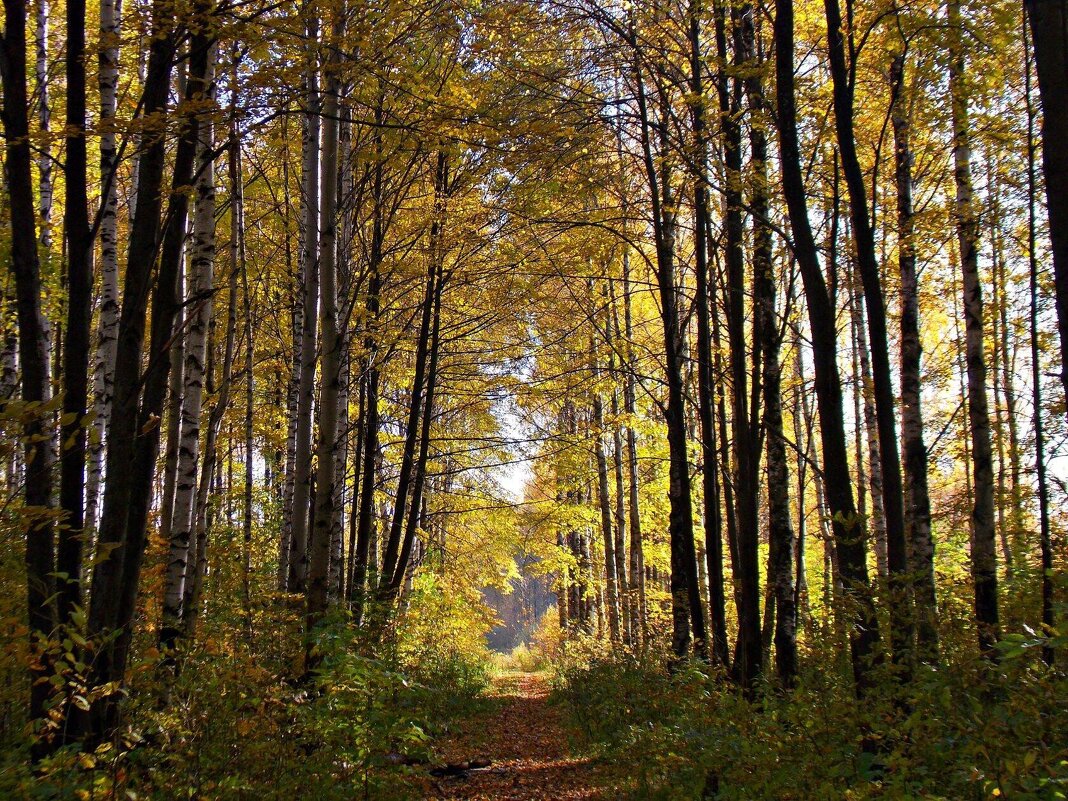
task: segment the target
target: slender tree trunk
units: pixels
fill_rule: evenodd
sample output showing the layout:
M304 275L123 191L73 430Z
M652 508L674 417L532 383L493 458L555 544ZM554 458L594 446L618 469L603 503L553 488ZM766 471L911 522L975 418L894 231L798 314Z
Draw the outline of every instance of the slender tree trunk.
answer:
M337 442L333 453L335 477L330 536L330 554L328 580L330 601L334 602L343 597L342 592L345 574L344 565L344 517L350 432L348 410L349 405L350 363L348 351L348 338L342 328L348 316L347 302L340 305L341 287L341 269L337 267L340 310L338 314L339 326L338 334L339 366L337 410Z
M626 432L627 450L628 505L630 536L630 590L633 596L639 623L640 638L643 646L648 643L648 616L639 497L639 481L636 431L632 424L628 424ZM624 331L628 360L624 391L624 407L629 419L633 420L636 413L636 388L631 290L629 273L630 259L629 249L624 251L623 262Z
M305 667L313 668L317 661L313 656L311 635L327 610L330 593L329 571L334 515L336 468L335 450L338 446L338 406L341 372L341 342L337 310L338 149L340 80L336 71L337 55L332 51L325 64L326 83L323 110L322 177L323 183L321 228L319 245L320 263L320 322L322 338L322 373L315 475L316 499L314 510L314 525L309 545L309 558L306 634L309 638ZM338 12L332 25L331 40L338 44L343 40L344 30L343 16Z
M254 382L255 350L253 318L254 300L249 283L245 236L244 195L244 176L235 107L231 114L231 156L229 165L232 227L231 237L237 248L237 262L242 284L242 298L244 306L244 334L246 354L244 382L245 397L243 429L244 451L244 483L242 497L242 577L243 609L247 630L252 632L252 601L251 582L253 525L254 455ZM238 86L238 55L235 48L231 58L231 86Z
M356 427L356 439L353 457L353 474L352 497L348 525L347 573L345 583L345 597L350 607L355 599L357 588L355 584L357 537L357 526L360 504L360 492L365 446L366 392L366 377L361 373L358 379L358 413Z
M211 341L215 325L213 318L209 324L209 358L207 372L207 389L216 399L209 416L204 443L200 480L197 490L193 539L190 545L193 568L188 571L182 604L183 614L182 621L183 635L188 638L193 638L202 604L204 581L208 571L208 538L221 494L222 466L219 459L218 445L223 419L228 407L233 378L237 337L238 251L230 242L227 290L228 300L221 375L217 386L215 385ZM240 142L231 136L230 149L236 147Z
M776 318L776 293L770 257L761 261L754 283L755 302L762 306L761 348L763 357L763 393L765 408L768 508L768 534L769 546L768 569L768 615L774 610L774 638L777 676L784 687L793 687L797 671L797 645L796 641L797 615L794 581L794 534L790 519L789 480L782 410L781 391L780 340Z
M393 589L393 574L403 575L398 570L399 552L401 548L412 481L426 378L426 371L429 354L430 333L439 267L436 256L439 246L441 219L437 211L431 225L429 250L432 255L428 264L415 357L415 365L402 455L394 506L394 511L384 552L382 568L382 579L386 588ZM445 158L444 153L439 153L435 183L435 205L440 206ZM409 515L418 515L418 509L413 506Z
M358 624L362 623L367 600L378 569L378 554L377 531L374 518L375 504L374 497L377 473L376 465L379 458L379 409L378 404L380 375L379 371L378 326L381 284L380 269L382 258L384 232L383 175L384 171L381 134L376 135L374 161L372 168L372 237L369 258L369 273L365 323L363 369L366 383L366 403L364 445L354 576L354 616ZM379 103L375 110L375 121L382 122L383 108Z
M1043 165L1055 285L1056 310L1061 344L1061 378L1064 391L1068 396L1068 148L1063 147L1068 134L1068 2L1064 0L1025 0L1024 4L1031 26L1034 56L1043 115L1042 136Z
M130 469L140 451L137 425L146 423L139 412L142 355L146 323L146 311L158 242L162 205L162 187L166 155L164 131L164 127L142 136L138 167L140 189L130 233L121 314L117 333L113 409L107 429L107 472L88 619L88 633L95 638L109 638L96 657L91 683L98 686L117 680L125 660L119 641L124 598L129 597L124 573L126 561L139 568L141 542L129 535L128 524L135 493L145 482ZM142 103L142 115L165 120L176 41L174 21L162 0L153 3L152 24L153 33ZM94 710L93 737L102 737L111 726L115 707L114 698L101 699ZM161 310L159 323L160 335L173 309ZM149 488L154 469L148 465ZM153 352L158 359L166 354ZM135 499L143 505L148 499ZM154 344L163 347L158 338Z
M959 0L948 0L948 18L951 40L949 51L949 79L952 109L954 170L956 189L955 218L961 265L965 323L965 351L968 385L968 412L972 453L972 473L974 496L972 511L972 574L975 587L975 611L980 651L991 658L996 658L994 647L999 636L997 586L996 537L994 514L994 482L990 424L986 391L986 371L982 290L978 262L979 222L972 189L970 134L968 115L963 30Z
M808 307L823 450L823 462L837 558L845 590L853 604L854 624L850 631L851 659L857 693L862 695L871 685L871 670L877 651L879 632L868 578L863 535L863 521L857 520L848 468L841 385L836 356L837 347L834 314L818 259L818 254L809 223L801 165L794 91L794 17L792 0L775 0L776 84L783 187L794 237L794 250L801 272Z
M922 408L921 367L922 346L919 325L919 301L912 186L911 123L904 91L905 83L906 55L903 49L893 54L890 69L891 95L891 120L894 134L895 156L895 182L897 206L898 262L901 289L900 347L901 408L904 481L904 517L915 606L918 659L932 663L938 660L938 618L934 570L934 544L931 531L931 513L928 486L927 448L924 441Z
M1049 494L1045 453L1045 430L1043 416L1043 393L1038 321L1039 311L1039 269L1037 253L1036 174L1035 117L1032 92L1032 62L1028 39L1026 18L1022 27L1025 60L1025 96L1028 129L1027 152L1029 288L1030 312L1029 316L1032 396L1034 415L1033 421L1035 433L1035 461L1040 530L1040 555L1042 574L1040 583L1041 605L1041 618L1044 633L1049 634L1054 630L1053 587L1053 568L1049 505ZM1043 647L1043 661L1052 667L1055 659L1054 649L1048 645Z
M293 496L291 513L292 531L289 565L289 588L291 592L305 592L308 567L308 511L311 491L312 413L317 355L317 335L319 288L319 188L319 142L321 121L318 81L318 21L312 13L307 22L308 51L306 55L304 135L302 145L301 216L301 271L303 278L303 299L300 378L298 394Z
M722 276L717 274L709 285L710 305L713 309L712 318L713 361L712 369L716 391L716 401L713 424L717 427L718 453L716 476L717 488L722 499L722 508L726 522L728 552L732 564L737 563L737 509L734 499L733 483L731 479L732 471L731 447L727 424L727 372L723 364L719 319L722 312L722 302L720 296ZM735 602L737 606L737 588L735 588ZM724 666L729 667L729 659ZM722 562L722 546L720 550Z
M686 438L683 377L683 366L675 274L673 199L669 184L662 183L653 154L645 88L640 66L636 64L635 72L644 164L652 202L652 218L656 251L656 277L661 310L669 401L663 411L667 426L670 459L669 474L669 535L671 555L671 597L673 628L672 649L676 657L684 657L689 651L692 627L695 652L699 657L707 653L707 640L696 568L696 553L693 535L692 503Z
M60 475L60 504L66 516L64 527L60 529L56 560L58 600L58 623L68 622L76 606L81 604L81 572L85 501L84 497L91 313L93 236L89 225L87 187L88 183L86 129L86 68L85 0L67 0L67 45L66 60L67 82L65 197L64 223L67 246L67 312L63 353L63 411L65 423L61 430L62 456Z
M765 401L764 422L768 438L769 583L774 585L768 596L778 601L770 601L768 615L774 615L778 675L785 686L791 686L796 672L796 607L793 596L793 533L789 517L788 472L785 466L785 441L783 437L779 356L780 338L776 316L772 237L767 167L767 140L764 127L768 112L761 75L761 58L757 44L755 8L746 2L737 9L737 37L740 60L746 66L743 82L751 115L750 144L752 171L749 203L753 219L753 281L754 291L752 385L749 416L751 428L749 446L754 466L752 470L754 487L759 481L760 430L757 424L761 397ZM755 585L759 594L759 577L755 567L757 555L748 555ZM781 460L781 465L771 465L771 458ZM762 373L764 387L759 387L758 376Z
M796 577L795 590L795 606L798 616L806 626L806 633L811 622L808 593L806 542L808 512L807 507L808 470L812 449L812 439L811 430L803 430L805 419L802 397L804 393L804 377L800 339L799 335L795 340L795 375L798 380L792 409L793 429L795 443L799 450L799 454L796 466L798 519L795 572Z
M615 485L614 526L614 551L622 620L624 642L629 645L634 644L635 630L634 598L629 590L627 570L625 493L623 467L623 441L619 421L619 398L618 373L616 365L616 349L621 338L618 310L613 285L611 278L608 283L608 300L610 319L606 327L609 350L609 374L612 380L612 389L610 410L612 421L613 453L613 469Z
M160 447L161 421L167 396L172 361L170 350L176 338L175 323L179 306L179 282L186 235L189 197L192 187L201 113L198 108L206 96L212 8L205 2L198 2L193 10L205 24L191 35L189 49L189 70L183 101L184 111L174 157L170 196L162 230L156 281L152 296L148 366L140 380L144 387L138 416L132 462L125 468L133 472L126 513L122 567L114 628L117 632L110 658L110 682L123 682L131 647L142 563L148 539L148 521L153 499L152 490ZM118 723L118 695L105 699L103 706L92 708L94 737L114 731ZM108 513L106 487L104 520ZM142 196L148 184L142 184Z
M0 62L3 86L2 119L6 150L5 176L10 204L11 236L10 265L14 276L23 402L43 404L49 399L47 327L40 303L41 276L37 245L30 148L26 70L26 3L19 0L4 0L5 23ZM30 649L30 719L37 720L44 716L46 700L52 691L46 676L51 672L44 662L39 643L50 636L55 620L52 600L54 588L54 527L51 516L53 455L44 414L31 415L23 430L25 475L24 500L29 512L25 517L25 558Z
M855 398L857 407L863 411L857 415L857 444L858 466L863 463L860 457L861 449L861 428L866 441L868 466L867 476L860 470L858 476L858 486L866 479L871 498L870 525L876 558L877 573L882 579L889 576L888 547L881 460L876 408L873 401L874 391L870 353L865 328L864 295L850 268L849 303L854 350L854 366L857 367ZM860 513L864 514L864 504L860 502Z
M619 642L621 635L619 597L616 568L615 546L612 528L612 514L608 475L607 456L604 445L604 424L603 401L599 390L595 388L592 403L592 434L595 439L595 452L597 468L597 493L604 553L606 580L606 603L608 607L608 619L610 636L613 642ZM599 372L593 339L591 335L591 358L595 384L598 380Z
M236 348L237 314L237 280L236 257L231 247L230 277L228 284L228 307L221 380L215 395L215 404L209 417L203 452L200 480L196 499L194 539L190 546L193 567L186 579L182 606L183 612L182 621L183 635L188 638L193 637L201 608L205 578L208 572L207 552L209 535L220 493L221 467L218 456L218 443L223 417L228 406L233 376L233 366Z
M418 517L416 513L425 503L424 491L427 474L427 465L435 394L437 385L440 354L441 299L444 279L439 245L434 259L438 264L432 315L432 324L429 346L429 361L423 411L421 417L421 426L419 452L415 461L411 508L406 527L404 537L392 583L393 593L399 588L403 577L412 573L408 569L415 538ZM441 181L443 189L446 176L444 162L441 162ZM439 219L444 210L439 199Z
M696 174L694 184L694 251L696 282L698 409L701 426L701 457L704 504L705 552L709 577L709 603L711 627L711 656L724 668L729 667L729 659L724 594L722 538L722 522L718 484L718 457L715 428L713 420L713 390L708 271L707 221L710 216L707 179L708 146L706 128L703 76L704 66L701 50L701 26L702 6L700 0L692 0L689 7L690 85L692 94L691 115L694 134Z
M49 0L36 0L35 7L36 22L35 31L35 70L37 105L39 129L45 142L37 148L38 185L40 226L39 238L42 254L46 259L50 258L53 241L51 220L54 197L54 184L52 178L53 159L49 140L51 121L51 102L50 98L51 80L49 73L49 24L51 13Z
M198 138L194 217L187 278L188 326L184 351L182 415L173 519L170 533L168 562L165 577L160 643L165 647L172 647L180 633L186 587L190 577L190 561L195 562L196 497L206 360L214 288L215 236L214 127L210 115L204 115L198 128ZM214 45L209 53L205 81L209 98L214 99L214 65L216 49Z
M750 690L762 670L758 545L758 510L757 491L760 456L754 449L757 438L757 426L751 424L749 384L745 323L745 268L743 203L741 108L742 81L720 79L719 98L723 144L723 158L727 176L724 189L725 215L726 317L730 374L733 477L736 528L735 545L731 552L738 620L738 635L732 672L738 682ZM735 50L735 66L743 65L746 55L740 10L732 10L731 17ZM720 4L715 14L717 52L723 64L727 63L725 12ZM760 338L758 314L754 319L752 335L755 342ZM756 381L752 385L753 399L759 391Z
M896 410L891 372L884 297L876 255L874 233L868 207L865 182L856 149L854 126L854 86L855 52L851 31L844 32L838 0L825 0L836 134L842 161L843 174L849 192L851 217L858 268L864 291L872 365L873 388L877 425L887 547L887 563L889 578L891 656L905 679L909 673L914 624L909 607L907 550L905 540L901 470L896 429ZM846 41L848 37L850 64L846 60Z
M1017 393L1015 385L1016 347L1009 348L1012 335L1007 311L1011 303L1005 253L1001 233L1002 211L995 163L988 162L988 191L991 196L990 222L993 256L994 327L996 331L1000 322L1000 332L995 338L995 388L999 385L1004 397L1004 423L998 424L999 456L999 530L1007 577L1011 581L1013 572L1014 546L1018 545L1023 523L1020 447L1017 419ZM1006 493L1005 470L1006 460L1008 465L1008 487ZM1007 460L1005 452L1005 431L1008 435ZM1000 405L995 399L996 409L1000 411Z
M177 299L177 310L173 327L179 335L169 349L170 369L166 417L167 425L165 437L166 446L164 451L162 491L159 508L159 532L162 539L169 541L173 519L174 501L178 462L178 452L183 401L184 337L181 333L185 329L184 286L184 277L187 269L184 256L179 265Z
M99 325L94 367L94 408L93 433L90 443L86 498L85 529L94 532L97 522L104 458L105 434L109 421L113 396L115 356L119 318L119 298L117 232L118 198L115 182L117 169L115 123L119 72L120 0L100 0L100 45L98 53L98 84L100 99L100 201L99 224L101 283L99 301Z
M281 524L276 581L279 592L289 592L290 558L292 544L293 508L295 481L296 440L298 420L298 404L302 358L304 262L299 256L294 270L290 213L290 201L282 204L284 227L284 239L286 276L292 276L289 288L291 329L290 373L288 378L286 399L287 429L285 452L284 480L281 501ZM289 199L290 185L288 131L288 116L282 116L282 172L287 202Z

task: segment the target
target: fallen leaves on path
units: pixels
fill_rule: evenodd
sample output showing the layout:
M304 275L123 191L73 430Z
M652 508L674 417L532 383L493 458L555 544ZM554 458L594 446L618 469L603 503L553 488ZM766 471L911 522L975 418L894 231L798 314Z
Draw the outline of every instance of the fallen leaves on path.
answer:
M602 801L608 797L598 785L595 768L585 759L577 758L570 753L559 710L547 704L548 687L544 676L528 673L506 673L494 681L494 702L490 710L467 721L462 730L440 746L442 761L448 764L458 764L471 760L489 760L490 766L459 775L430 780L427 797L436 801L463 799L470 801L536 801L543 798L558 801Z

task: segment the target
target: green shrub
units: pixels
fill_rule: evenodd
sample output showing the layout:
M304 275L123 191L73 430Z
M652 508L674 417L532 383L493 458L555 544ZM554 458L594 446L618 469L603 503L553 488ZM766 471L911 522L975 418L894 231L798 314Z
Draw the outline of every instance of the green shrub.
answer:
M982 799L995 798L1060 799L1068 797L1068 679L1039 665L1031 653L1021 652L995 668L980 660L962 661L942 670L922 669L905 691L889 691L897 685L888 677L861 702L856 701L847 678L813 668L803 671L797 690L785 695L768 688L756 703L747 700L721 676L709 674L707 666L690 664L672 673L663 659L604 653L575 655L558 671L554 692L570 711L576 728L587 743L617 768L633 797L657 799L711 798L756 801L763 799Z

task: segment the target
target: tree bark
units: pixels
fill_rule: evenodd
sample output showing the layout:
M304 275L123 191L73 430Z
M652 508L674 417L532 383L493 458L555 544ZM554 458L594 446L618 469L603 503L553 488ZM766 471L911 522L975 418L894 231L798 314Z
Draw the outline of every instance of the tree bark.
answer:
M60 504L66 516L64 527L60 529L57 551L58 622L66 624L81 601L81 571L85 505L84 501L89 358L92 299L92 259L93 237L89 222L87 189L85 0L67 0L67 46L66 59L67 85L65 193L64 223L67 247L67 280L68 292L63 359L63 424L61 432Z
M300 379L298 394L293 497L291 514L292 530L289 564L289 591L297 593L305 592L308 567L308 512L311 492L312 416L317 355L317 335L319 288L319 192L319 143L321 122L318 80L318 20L312 13L307 22L308 51L306 55L304 135L302 145L301 211L301 271L304 283L303 296Z
M324 65L326 84L323 107L322 170L322 209L319 245L320 271L320 322L322 341L322 381L320 395L316 460L314 522L309 544L306 635L307 639L306 670L317 665L312 637L316 627L326 613L330 594L329 570L334 514L336 471L335 451L338 446L338 405L341 371L340 335L337 313L337 271L336 267L338 208L338 152L340 79L337 75L337 52L332 49ZM344 33L343 16L338 12L331 27L331 40L339 46Z
M603 544L606 581L606 603L608 607L608 617L610 637L613 642L619 642L621 633L618 581L616 570L615 545L612 529L612 513L608 474L608 466L604 443L604 424L603 401L597 385L599 374L593 338L591 335L591 357L595 386L593 391L592 408L592 434L595 439L594 445L597 468L597 493Z
M293 507L295 483L296 446L302 358L304 269L303 259L298 256L294 273L291 230L289 194L290 190L288 128L288 116L282 116L282 172L286 201L283 205L285 262L287 276L293 276L289 286L291 333L290 372L288 377L286 398L287 428L285 451L284 478L281 501L281 526L276 581L279 592L289 592L290 559L292 543Z
M750 395L745 325L745 274L741 113L742 81L721 76L719 87L723 157L726 174L724 189L725 216L726 318L731 397L731 416L735 534L735 546L731 551L738 621L738 633L732 670L734 678L747 689L752 689L762 670L758 545L759 539L757 489L760 458L755 449L758 428L751 419L750 402L759 393L758 382L754 381ZM746 54L740 11L732 9L731 22L734 44L734 65L740 68L744 63ZM722 63L728 63L725 13L721 3L715 10L717 52ZM752 335L755 342L760 340L760 320L754 315Z
M375 509L376 465L379 458L379 409L378 404L380 381L378 337L381 283L380 269L383 255L384 221L383 186L384 168L380 128L375 139L371 194L372 237L369 258L368 292L365 304L366 316L364 339L363 373L366 383L366 410L364 424L364 459L361 471L360 501L353 586L353 600L354 616L358 624L362 623L366 609L366 603L378 571L378 551L377 532L374 516ZM374 120L380 124L383 119L382 102L376 104Z
M653 156L649 117L643 75L636 59L634 78L637 88L643 158L652 204L652 221L656 251L656 277L661 309L668 401L663 410L668 433L670 461L669 472L669 533L671 560L672 651L678 659L686 656L690 647L692 626L694 651L699 656L706 654L707 640L696 567L696 551L693 536L692 503L686 437L683 378L683 358L675 276L674 249L675 244L673 199L669 184L662 182Z
M971 517L973 526L971 562L975 596L975 612L980 650L986 657L996 658L994 647L999 636L993 463L987 394L982 290L978 262L979 222L972 189L970 136L962 20L959 0L948 0L948 18L950 37L949 56L949 81L952 111L954 172L956 188L955 219L961 266L965 328L965 356L967 368L968 410L970 426L973 498Z
M415 362L405 436L394 506L394 511L382 561L382 576L386 588L395 591L393 579L398 570L399 552L401 548L412 482L426 379L426 372L429 355L430 333L433 317L439 267L437 259L441 221L439 212L445 163L445 153L438 153L435 183L435 217L431 224L429 250L431 254L428 264L415 357ZM418 509L413 506L409 515L418 515Z
M105 436L113 400L115 358L119 317L118 251L116 170L117 166L115 124L119 74L120 0L100 0L100 46L98 54L98 84L100 99L100 113L98 126L100 133L100 201L99 224L101 285L100 289L99 322L94 369L94 408L93 433L90 443L86 497L85 528L93 532L97 524L104 459Z
M188 327L184 351L182 412L173 519L170 534L168 559L165 578L160 644L171 648L180 634L186 585L190 577L190 543L194 542L193 558L195 562L196 495L205 375L205 365L214 288L215 237L214 126L210 115L204 115L198 127L197 162L194 215L187 279ZM214 76L215 46L209 52L205 81L207 97L214 99Z
M782 410L781 391L780 340L776 318L776 293L770 257L759 262L754 282L755 302L762 307L763 324L760 329L763 373L764 423L766 427L766 446L768 502L768 531L769 549L767 582L771 585L766 613L774 615L774 636L776 673L781 684L788 689L794 685L797 671L797 645L796 641L797 615L794 581L794 534L790 518L789 481Z
M794 17L792 0L776 0L774 25L776 58L777 123L780 135L780 152L783 187L794 237L794 251L801 271L809 314L827 493L839 569L854 612L854 624L850 631L851 658L856 690L862 696L871 687L871 673L879 638L878 626L867 571L862 522L857 518L848 468L841 385L836 356L837 349L834 313L821 269L809 221L801 165L794 91Z
M894 53L890 67L891 97L891 120L894 134L895 182L897 209L898 261L900 279L900 370L902 437L904 480L904 517L915 606L917 643L917 659L934 664L938 659L938 617L934 570L934 545L931 529L931 512L928 485L928 461L923 429L921 371L922 347L919 324L919 301L912 191L913 186L910 118L904 93L905 83L906 55L903 49ZM894 5L895 17L900 13Z
M1040 558L1042 573L1040 584L1041 604L1041 618L1044 633L1049 634L1054 630L1053 588L1053 567L1047 471L1045 452L1045 429L1043 417L1043 393L1038 319L1039 313L1039 268L1037 254L1036 169L1036 151L1034 129L1036 115L1033 102L1031 77L1032 63L1025 18L1023 26L1023 43L1025 55L1025 97L1028 131L1027 150L1029 293L1030 308L1029 312L1032 397L1035 435L1035 462L1040 530ZM1052 667L1055 659L1055 650L1047 645L1043 647L1043 661Z
M1042 136L1043 166L1046 188L1047 207L1054 273L1057 317L1061 344L1061 378L1064 391L1068 396L1068 150L1064 146L1068 133L1068 2L1064 0L1025 0L1024 4L1031 26L1035 66L1038 79L1040 100L1043 113Z
M213 481L219 481L218 443L223 417L227 409L232 385L237 329L237 281L238 269L236 248L231 245L228 275L228 304L221 378L215 393L215 402L209 417L205 438L199 485L197 491L193 539L191 544L193 566L190 573L188 566L182 603L182 629L185 637L193 638L201 606L204 579L207 573L207 547L212 522L213 506L210 502L212 493L218 494L218 486L213 487ZM212 387L212 369L208 368L208 387ZM234 138L230 144L231 149L239 144Z
M875 247L874 231L869 213L864 177L857 153L853 120L854 106L855 63L846 63L846 37L848 33L849 57L856 60L851 31L844 31L838 0L825 0L836 136L841 156L843 173L849 194L852 226L858 267L864 291L872 365L873 389L877 424L887 549L889 585L891 654L903 678L909 675L914 624L910 608L907 581L908 568L904 526L901 470L896 429L896 411L889 355L885 305Z
M636 433L632 421L626 429L627 452L628 505L630 536L630 590L634 599L641 641L643 647L648 641L648 616L639 497L639 481ZM636 411L636 391L633 320L630 280L629 249L624 251L623 263L624 334L626 342L628 364L624 390L624 407L629 419L633 421Z
M694 252L696 285L698 409L701 426L701 459L704 506L705 552L709 577L709 602L711 629L711 656L723 668L729 667L729 651L724 594L721 509L718 482L718 455L715 426L713 419L714 392L712 371L707 224L710 216L707 179L708 144L705 129L706 122L703 75L704 65L701 53L701 19L703 11L700 0L692 0L688 12L689 17L691 110L697 174L694 183Z
M406 526L404 537L392 583L392 590L395 594L406 575L410 578L409 564L414 544L418 520L417 510L425 507L424 489L426 485L428 456L435 395L439 375L441 306L444 276L439 243L434 260L438 263L432 315L433 319L429 345L429 361L423 411L421 415L421 425L419 452L415 461L411 508ZM445 182L445 167L442 161L441 182Z
M37 245L30 148L26 70L26 3L19 0L4 0L5 24L0 60L3 88L2 120L6 150L5 169L11 221L11 269L14 274L23 401L34 406L23 429L25 469L24 500L27 510L25 529L25 557L30 655L30 719L37 720L44 716L46 700L53 690L47 682L48 668L43 662L38 643L50 636L56 619L53 603L54 581L54 526L51 519L53 454L48 429L48 415L44 407L49 398L47 327L40 303L41 276Z
M37 0L35 4L35 38L34 45L36 89L39 131L44 135L45 141L38 149L37 155L40 227L39 232L39 241L44 258L49 260L53 243L51 218L54 201L54 183L52 177L53 158L49 141L51 122L51 107L50 96L51 82L49 74L49 24L51 13L49 0Z

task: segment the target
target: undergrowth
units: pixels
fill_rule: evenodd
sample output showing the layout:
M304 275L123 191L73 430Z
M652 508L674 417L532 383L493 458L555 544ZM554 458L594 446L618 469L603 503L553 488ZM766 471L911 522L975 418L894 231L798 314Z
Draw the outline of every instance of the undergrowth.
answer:
M488 661L484 652L457 647L457 642L425 637L423 628L409 626L373 643L348 620L338 617L321 628L315 648L322 661L313 676L300 677L300 616L281 602L259 610L255 628L264 635L250 635L231 625L204 634L197 645L181 655L177 676L164 669L157 652L145 647L134 670L128 699L124 702L122 736L89 753L68 747L31 770L27 759L28 735L6 744L0 763L0 798L104 800L246 799L253 801L314 797L315 801L418 798L432 739L446 731L455 719L470 714L487 682ZM416 609L421 596L415 593L408 613L433 618L436 609Z
M767 686L756 701L747 700L723 677L699 662L671 670L663 657L614 652L592 643L576 644L561 661L554 683L554 697L565 705L584 744L614 767L629 797L653 799L715 799L745 801L804 799L925 799L959 801L997 798L1054 800L1068 798L1068 679L1063 672L1045 669L1037 658L1037 640L1014 636L1006 639L998 667L979 660L962 660L942 669L922 668L904 690L889 676L861 701L856 700L847 677L819 667L819 658L810 659L797 688L787 695Z

